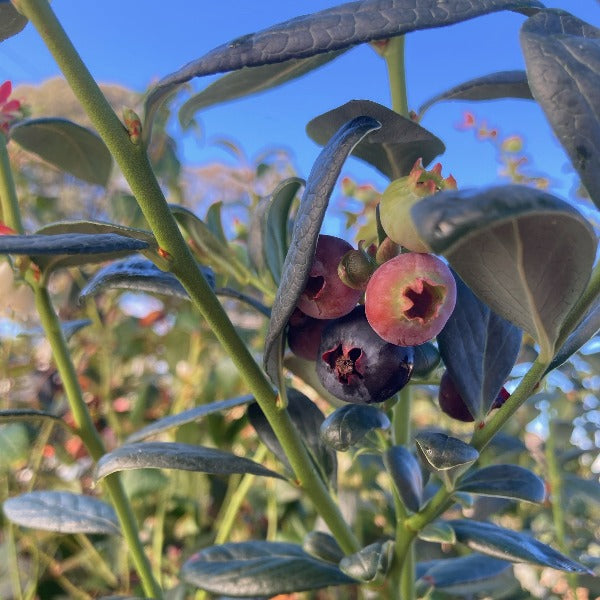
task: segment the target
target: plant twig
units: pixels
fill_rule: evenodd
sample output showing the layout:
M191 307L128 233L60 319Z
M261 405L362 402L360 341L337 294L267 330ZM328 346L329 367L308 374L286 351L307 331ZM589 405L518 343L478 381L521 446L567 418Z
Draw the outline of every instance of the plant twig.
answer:
M20 214L19 205L9 160L6 135L0 130L0 221L7 225L19 233L23 233L23 227Z
M296 475L297 481L312 501L345 553L353 553L359 549L359 544L310 459L303 442L288 413L277 406L277 397L268 379L245 345L202 274L171 213L142 144L133 145L127 133L79 56L46 0L14 0L17 7L34 25L56 60L72 89L119 166L157 240L163 255L169 257L172 272L178 277L195 305L242 375L278 438Z
M387 45L383 54L387 67L389 80L389 84L392 100L392 106L393 110L404 117L408 117L409 113L408 106L406 84L405 61L404 57L405 39L404 35L391 38L387 41Z

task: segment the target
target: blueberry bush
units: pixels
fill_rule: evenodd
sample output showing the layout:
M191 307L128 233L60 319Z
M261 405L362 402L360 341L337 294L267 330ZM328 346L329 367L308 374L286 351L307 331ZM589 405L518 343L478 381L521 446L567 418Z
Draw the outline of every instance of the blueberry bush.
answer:
M40 322L11 344L2 344L2 381L10 393L0 412L0 463L3 483L2 596L13 598L366 598L586 598L600 595L599 483L591 468L598 446L596 334L600 328L600 273L595 226L573 203L542 189L539 178L518 177L517 163L507 163L512 183L465 190L433 160L445 150L443 142L419 124L422 114L436 101L523 98L538 102L575 168L590 203L600 208L600 30L562 10L545 8L539 0L361 0L300 17L228 42L159 81L144 97L142 118L129 107L119 117L82 62L46 0L0 2L2 40L17 34L29 20L49 47L92 127L60 117L29 115L6 81L0 88L0 247L3 279ZM203 219L187 206L175 144L166 127L171 99L191 78L228 73L182 104L178 118L183 126L207 106L268 89L316 69L360 44L370 44L388 65L393 109L357 98L308 122L307 134L323 148L305 181L269 157L256 166L232 226L222 202L211 203ZM492 73L439 94L416 112L407 107L403 44L408 34L508 10L523 15L520 39L527 70ZM365 194L359 216L348 215L347 240L321 233L335 186L350 153L366 162L390 180L387 189ZM26 160L15 170L15 146L88 184L78 194L100 194L95 219L48 201L49 187ZM138 318L123 318L123 300L131 291L162 299L157 308ZM25 372L36 382L34 403L10 387ZM23 360L39 337L46 338L52 356ZM114 162L128 187L109 185Z

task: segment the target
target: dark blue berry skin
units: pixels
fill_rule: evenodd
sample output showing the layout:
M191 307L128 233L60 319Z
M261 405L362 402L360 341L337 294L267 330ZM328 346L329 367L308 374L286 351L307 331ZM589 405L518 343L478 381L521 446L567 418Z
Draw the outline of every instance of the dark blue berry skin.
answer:
M358 306L346 316L334 320L323 331L317 359L317 373L322 384L332 394L343 401L360 404L380 403L388 399L405 386L410 379L413 369L414 353L412 347L402 347L387 342L378 336L368 323L363 306Z

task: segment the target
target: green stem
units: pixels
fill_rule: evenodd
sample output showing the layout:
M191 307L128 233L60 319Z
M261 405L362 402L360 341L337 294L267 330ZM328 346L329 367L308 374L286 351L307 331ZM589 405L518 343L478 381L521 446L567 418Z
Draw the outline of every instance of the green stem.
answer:
M415 597L415 581L414 546L413 542L414 534L406 527L405 523L408 517L408 512L398 493L394 489L394 500L396 512L396 539L395 560L392 572L390 575L400 599L411 600ZM412 387L406 386L398 393L398 399L393 408L392 420L394 444L406 446L410 443L411 431Z
M600 262L594 268L586 288L568 314L561 328L560 334L555 346L556 350L559 350L569 335L578 324L595 301L597 300L600 293Z
M183 284L191 299L245 380L278 438L296 475L297 481L312 501L345 553L353 553L359 549L359 544L310 459L299 433L292 423L287 411L278 409L275 393L269 381L238 334L201 272L170 211L143 147L132 144L127 133L79 56L46 0L14 0L19 9L35 26L63 72L69 84L122 171L161 248L171 259L171 270Z
M499 409L485 426L480 429L476 429L471 440L471 445L480 451L488 444L493 437L504 425L518 409L530 396L536 386L542 379L550 361L538 356L515 390L510 396L503 406Z
M0 219L4 224L10 227L19 233L23 233L23 227L20 214L18 199L15 186L9 159L6 136L0 130L0 209L1 207Z
M66 341L63 335L59 320L52 305L47 289L43 287L36 287L35 292L36 307L44 330L53 352L54 359L80 436L92 458L96 461L105 453L105 449L84 401ZM130 550L137 571L140 577L146 596L162 599L162 590L153 577L151 567L140 541L135 517L118 475L114 474L104 480L121 525L122 532Z
M398 36L388 40L388 44L383 55L385 59L388 71L389 83L392 100L392 106L393 110L404 117L408 117L409 113L407 99L405 61L405 36Z
M547 466L548 481L550 485L550 498L552 510L553 522L555 530L556 538L559 548L563 553L568 554L568 548L566 542L565 520L563 511L562 494L562 479L556 456L555 437L554 424L550 420L548 435L545 444L545 455Z

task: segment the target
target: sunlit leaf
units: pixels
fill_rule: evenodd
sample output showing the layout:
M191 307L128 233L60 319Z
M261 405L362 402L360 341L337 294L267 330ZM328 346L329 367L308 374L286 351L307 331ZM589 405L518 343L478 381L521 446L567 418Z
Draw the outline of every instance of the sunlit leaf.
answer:
M179 413L173 414L158 420L135 432L128 437L126 441L128 443L138 442L152 436L182 425L196 421L209 414L213 414L252 402L255 398L251 395L245 395L226 400L207 404L195 407Z
M548 546L523 533L509 530L487 522L460 520L450 520L449 524L455 531L458 541L468 546L477 552L512 562L522 562L546 566L565 571L583 573L589 572L586 568Z
M455 308L443 329L437 337L439 351L449 374L474 420L482 423L509 375L520 351L522 334L518 328L492 311L489 307L478 299L459 277L455 276L457 289L457 298Z
M433 97L421 105L418 112L421 115L433 105L441 101L456 100L475 101L508 98L533 99L528 83L526 72L521 70L496 72L469 80Z
M521 30L521 41L529 82L533 95L544 111L554 131L564 147L595 205L600 207L600 120L598 112L598 90L600 86L600 30L564 11L556 9L543 11L527 20Z
M0 42L1 42L15 35L25 28L28 22L27 18L19 13L11 2L0 2Z
M316 160L310 173L295 220L289 249L282 270L281 279L272 310L272 314L265 340L264 361L265 369L275 385L280 385L280 377L283 348L283 334L288 321L306 284L315 252L318 237L331 194L344 162L351 151L366 135L380 127L378 122L368 117L358 117L347 123L331 138Z
M189 126L196 112L207 107L265 91L302 76L336 58L344 52L343 50L317 55L303 59L292 59L285 62L268 64L256 67L242 69L224 76L217 80L185 102L179 110L179 121L184 128Z
M420 509L423 493L423 479L421 469L417 460L411 452L405 447L400 445L396 445L387 450L384 456L384 463L405 506L410 510L416 512Z
M493 465L482 468L469 473L462 479L457 487L458 490L476 494L522 500L535 503L540 503L544 501L546 495L544 482L536 475L527 469L516 465L504 464L502 465Z
M25 424L20 422L11 422L4 424L0 424L0 473L12 469L15 463L20 463L26 460L30 451L30 436L27 428Z
M529 333L536 339L545 355L550 358L563 320L586 286L595 257L597 241L592 227L575 208L549 193L525 186L508 185L475 190L445 191L423 199L412 208L411 215L419 234L435 253L444 255L454 269L473 292L495 312Z
M94 132L73 122L59 118L43 118L41 119L31 119L17 122L10 128L10 138L26 150L32 152L59 169L71 174L78 178L90 183L105 186L109 179L112 167L112 155L100 137Z
M418 538L425 541L436 543L455 544L456 542L456 537L454 531L447 522L441 520L437 520L429 523L418 532Z
M180 443L156 442L142 442L124 445L102 456L97 464L95 476L99 480L114 472L133 469L148 468L157 468L182 470L216 474L249 473L270 477L281 478L278 474L249 459L213 448Z
M308 136L321 145L325 145L344 123L359 116L368 116L380 122L382 126L378 131L374 132L352 151L353 155L372 165L391 180L407 175L417 160L421 157L424 165L429 164L435 157L444 152L445 146L441 140L412 120L404 117L384 106L368 100L353 100L315 118L308 123L306 128Z
M184 563L181 572L182 579L188 583L219 595L225 594L232 597L265 596L271 597L280 594L323 588L329 586L354 583L354 580L343 574L336 565L315 559L295 544L280 542L250 541L252 542L230 543L206 548L194 555Z
M8 499L4 502L3 509L7 518L13 522L29 528L65 533L93 533L116 534L120 532L118 521L113 508L105 502L93 497L62 491L35 491Z
M287 60L308 58L316 55L345 49L358 44L398 36L413 31L449 25L501 10L514 10L528 15L533 14L544 5L536 0L447 0L443 10L432 10L430 0L396 0L383 4L377 0L366 0L361 2L351 2L292 19L258 32L244 35L216 48L200 58L189 63L174 73L162 79L146 98L144 131L149 135L155 113L180 85L196 77L251 67L283 62Z

